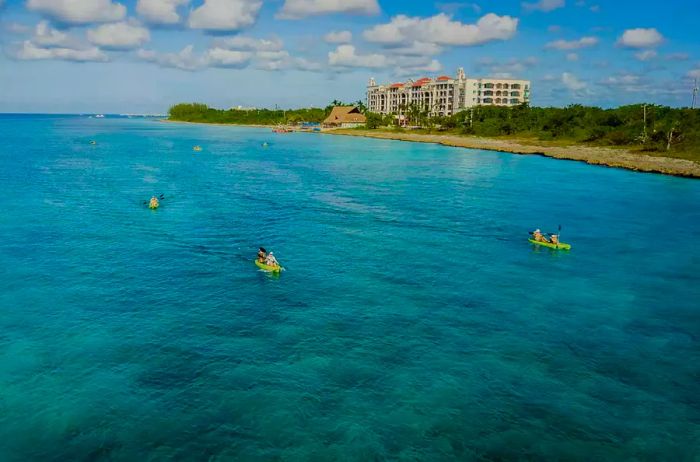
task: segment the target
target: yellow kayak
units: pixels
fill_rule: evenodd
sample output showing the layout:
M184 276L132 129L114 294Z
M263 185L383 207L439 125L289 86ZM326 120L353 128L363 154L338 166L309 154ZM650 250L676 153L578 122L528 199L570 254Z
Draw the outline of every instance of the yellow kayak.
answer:
M554 249L569 250L571 249L571 245L566 243L563 243L555 244L547 242L537 241L533 239L528 239L531 243Z
M279 272L283 269L281 266L277 265L271 266L272 265L267 265L258 261L259 260L254 260L255 264L261 269L268 272Z

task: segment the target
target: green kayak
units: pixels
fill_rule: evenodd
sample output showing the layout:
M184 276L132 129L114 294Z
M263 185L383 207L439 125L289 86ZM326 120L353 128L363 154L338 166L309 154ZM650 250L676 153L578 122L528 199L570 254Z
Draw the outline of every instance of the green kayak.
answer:
M569 250L571 249L571 245L566 243L552 244L552 243L537 241L533 239L529 238L528 241L534 244L543 246L554 249L561 250Z
M282 267L278 265L273 266L262 263L257 260L255 260L255 264L261 269L268 272L280 272L282 269Z

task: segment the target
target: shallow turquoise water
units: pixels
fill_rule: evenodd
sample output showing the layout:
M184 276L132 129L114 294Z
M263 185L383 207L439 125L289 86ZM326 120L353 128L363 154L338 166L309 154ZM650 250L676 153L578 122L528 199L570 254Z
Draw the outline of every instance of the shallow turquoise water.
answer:
M4 115L0 125L0 460L253 460L258 461L367 460L644 460L695 461L700 453L700 181L602 168L573 162L390 141L303 134L274 135L265 129L193 126L138 120ZM553 231L560 222L572 252L557 252L528 245L526 232L537 226ZM287 270L278 278L259 272L252 262L259 244L273 250ZM141 202L163 192L162 208L151 212Z

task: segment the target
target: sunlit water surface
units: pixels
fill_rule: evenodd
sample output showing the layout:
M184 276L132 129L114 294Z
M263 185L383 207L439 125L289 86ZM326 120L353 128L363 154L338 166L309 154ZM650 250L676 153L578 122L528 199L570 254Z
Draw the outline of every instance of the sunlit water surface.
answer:
M401 142L309 134L275 135L267 129L195 126L144 120L0 115L0 461L165 460L260 461L611 460L697 461L700 447L700 181L589 166L582 163ZM528 230L554 231L560 223L570 253L532 247L526 240ZM252 261L259 244L273 250L287 270L278 278L257 270ZM160 208L152 212L142 203L154 194L165 194Z

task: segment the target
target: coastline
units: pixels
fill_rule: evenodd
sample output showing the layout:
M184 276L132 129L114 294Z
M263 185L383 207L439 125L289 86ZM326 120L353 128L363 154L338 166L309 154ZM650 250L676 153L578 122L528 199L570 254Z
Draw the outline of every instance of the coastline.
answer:
M655 173L692 178L700 178L700 163L689 160L640 154L624 148L612 148L576 145L566 146L549 146L515 140L469 136L426 134L355 129L334 129L322 131L323 134L351 136L414 142L433 143L447 146L496 151L522 155L539 155L547 157L584 162L593 165L627 169L640 172Z
M265 128L274 127L277 125L255 124L243 124L227 123L205 122L196 122L173 120L165 118L157 120L160 122L167 123L184 124L203 125L228 126L253 127L260 128Z
M558 159L578 161L593 165L615 168L621 168L639 172L652 173L691 178L700 178L700 164L690 160L642 154L623 148L614 148L578 145L552 146L537 144L537 140L523 140L454 135L446 135L359 129L325 129L318 133L324 134L404 141L440 144L446 146L495 151L520 155L538 155ZM274 127L276 125L219 123L211 122L194 122L160 119L159 122L170 123L266 128Z

